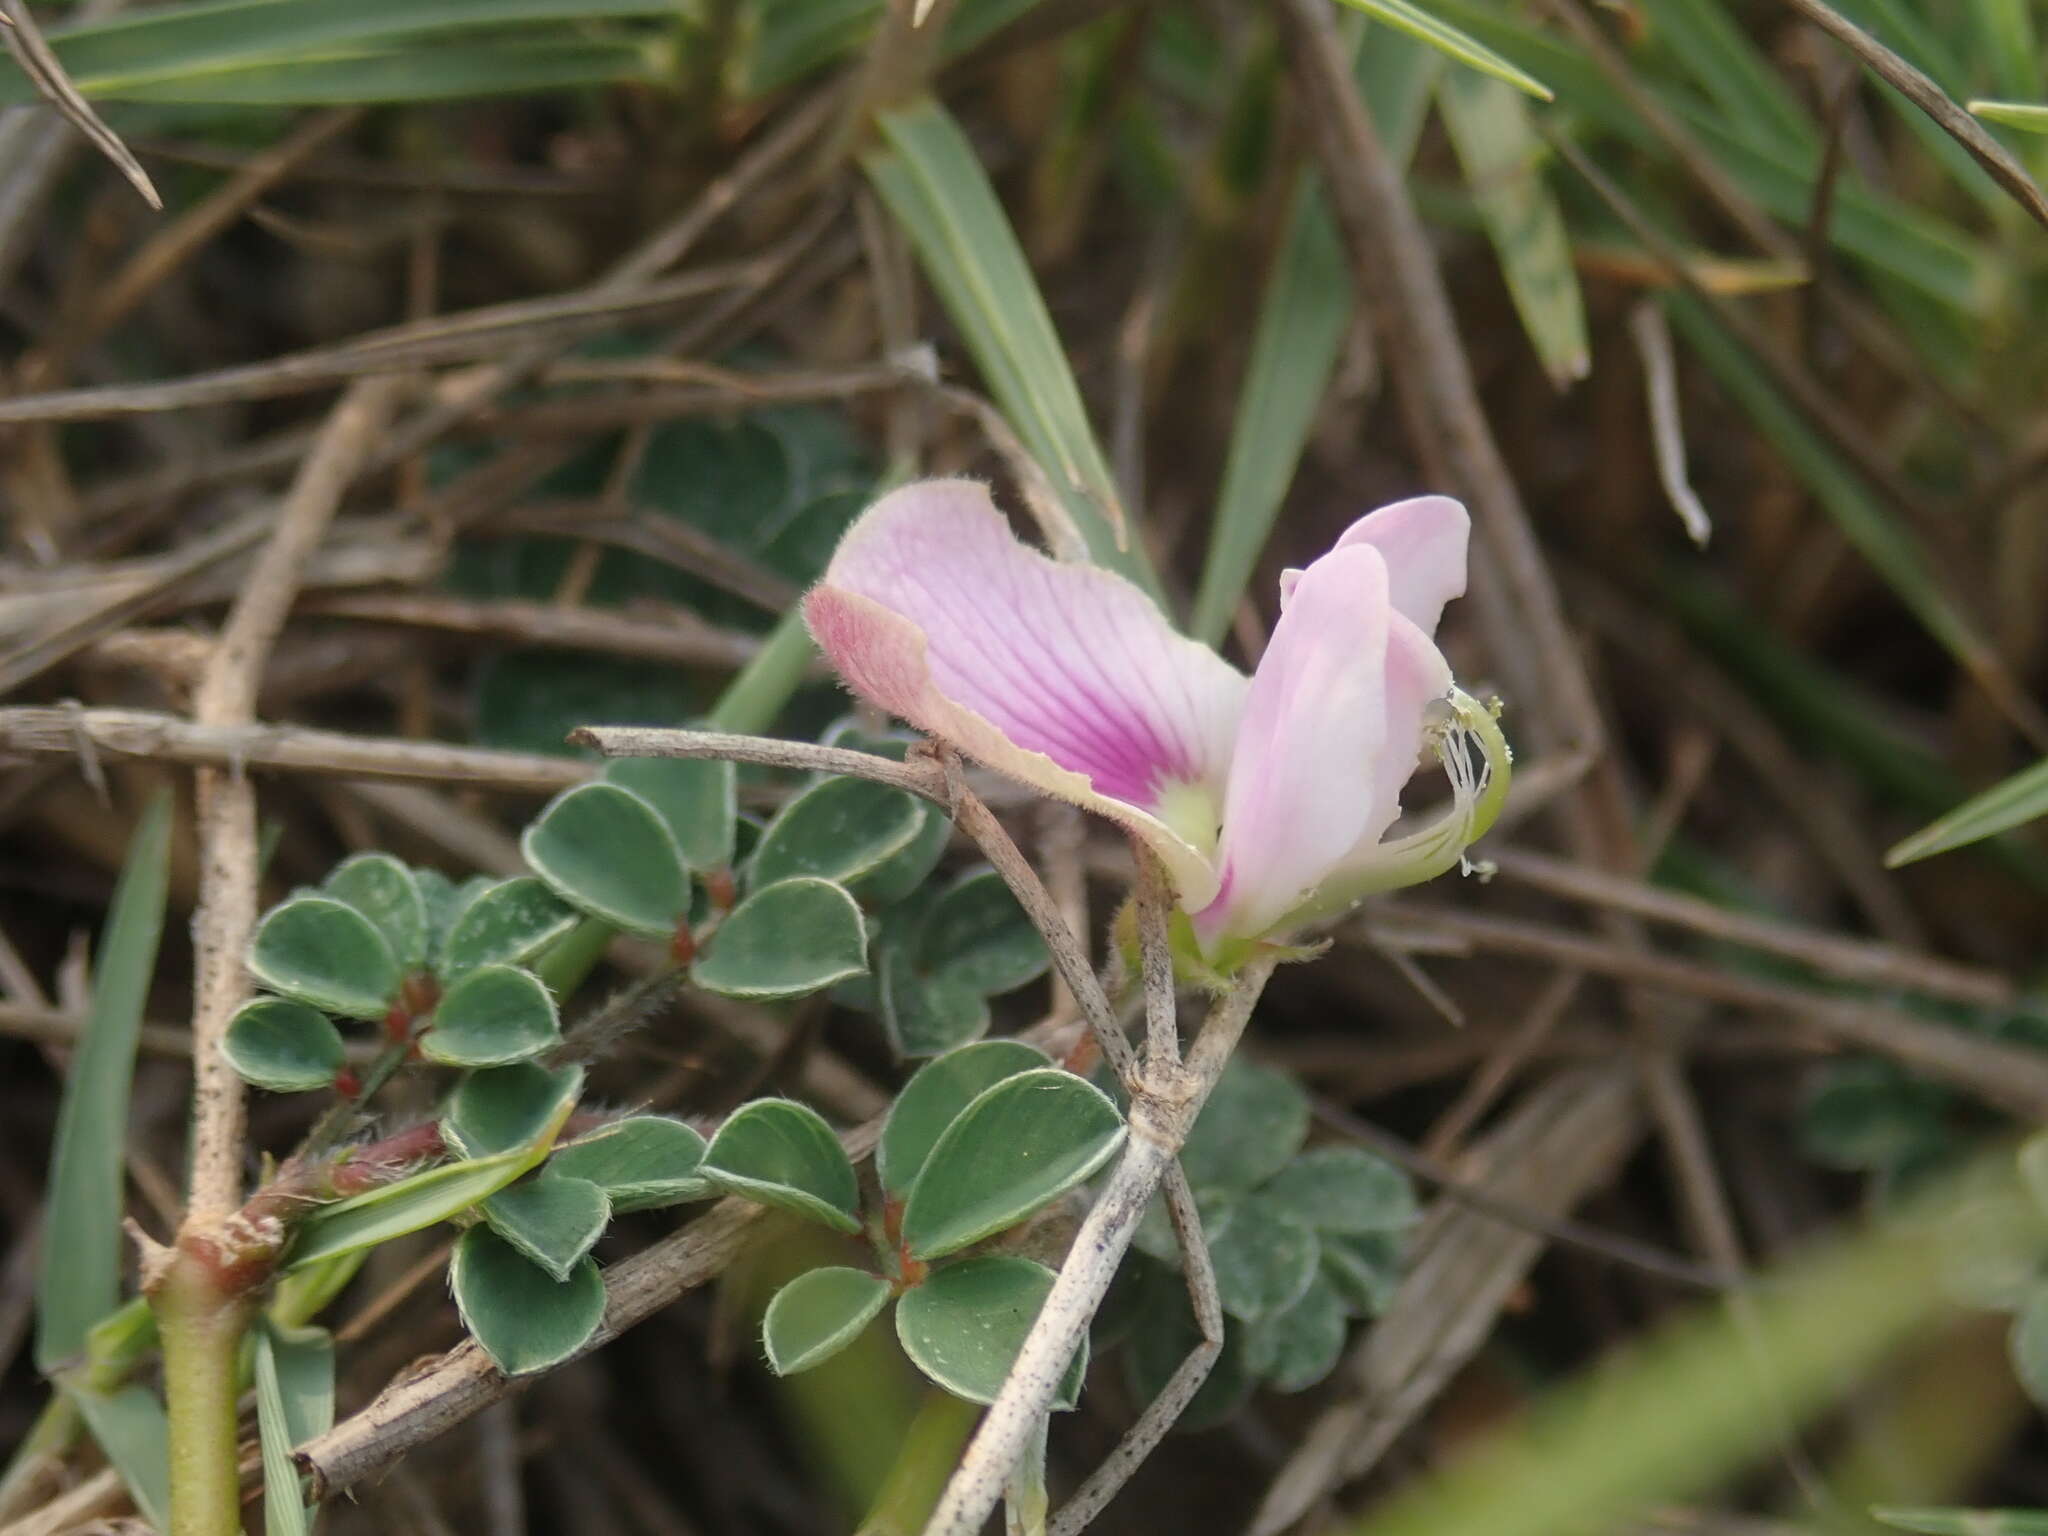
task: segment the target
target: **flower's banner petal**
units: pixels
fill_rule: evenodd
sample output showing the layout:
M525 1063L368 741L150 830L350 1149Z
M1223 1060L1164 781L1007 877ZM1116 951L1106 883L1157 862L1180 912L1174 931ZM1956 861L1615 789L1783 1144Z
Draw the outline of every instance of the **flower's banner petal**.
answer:
M1428 636L1433 635L1445 604L1465 592L1470 521L1464 505L1448 497L1428 495L1391 503L1360 518L1341 535L1332 550L1366 544L1380 551L1387 565L1391 606ZM1302 572L1288 569L1281 577L1283 607L1289 601Z
M1220 894L1195 920L1203 940L1257 936L1277 923L1323 880L1338 857L1360 840L1380 798L1372 779L1387 743L1387 668L1391 610L1386 562L1372 545L1358 544L1333 550L1303 572L1270 640L1249 691L1230 775L1223 822Z
M1193 784L1219 800L1247 680L1209 648L1175 633L1149 597L1123 578L1094 567L1055 561L1018 541L980 483L941 479L906 486L876 502L849 530L819 586L806 598L806 617L823 652L855 692L988 766L1117 820L1145 839L1166 863L1187 906L1204 906L1216 888L1215 870L1200 850L1153 815L1168 787Z

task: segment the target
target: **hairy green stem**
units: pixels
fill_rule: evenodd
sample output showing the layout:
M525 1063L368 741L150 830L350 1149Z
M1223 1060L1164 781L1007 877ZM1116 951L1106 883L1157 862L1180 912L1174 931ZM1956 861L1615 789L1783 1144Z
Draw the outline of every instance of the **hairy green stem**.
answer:
M165 1394L168 1414L171 1536L234 1536L241 1530L237 1432L237 1365L240 1342L253 1312L253 1300L227 1291L211 1266L188 1249L179 1250L151 1295L162 1343Z

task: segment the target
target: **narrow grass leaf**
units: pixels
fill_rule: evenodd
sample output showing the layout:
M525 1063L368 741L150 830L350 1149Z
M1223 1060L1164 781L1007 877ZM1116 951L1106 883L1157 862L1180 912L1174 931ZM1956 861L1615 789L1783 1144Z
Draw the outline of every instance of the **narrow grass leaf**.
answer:
M2048 1511L2023 1509L1996 1509L1879 1507L1871 1510L1872 1516L1885 1524L1924 1536L2048 1536Z
M104 1390L87 1387L65 1388L92 1436L136 1502L137 1510L159 1530L169 1530L170 1498L168 1463L168 1422L164 1406L150 1389L133 1384Z
M165 904L171 819L171 797L161 793L150 802L134 833L94 965L90 1012L60 1098L35 1288L37 1326L33 1358L47 1372L83 1350L90 1328L119 1303L122 1245L124 1145L129 1123L128 1107L143 1009L154 970Z
M1295 192L1284 235L1262 301L1245 380L1236 412L1205 563L1191 621L1194 636L1212 645L1223 639L1267 540L1297 466L1349 326L1354 298L1347 267L1318 179L1305 175Z
M283 107L422 102L561 90L634 81L652 83L661 78L664 68L656 39L591 37L574 32L522 37L434 41L408 46L340 48L300 57L256 59L204 71L123 80L88 93L100 98L185 105ZM25 83L0 76L0 106L33 99Z
M1723 121L1743 137L1804 152L1818 140L1815 124L1786 86L1781 73L1740 27L1732 10L1715 0L1645 0L1644 12L1650 30L1672 62L1699 83L1719 107Z
M319 1433L333 1421L334 1381L332 1342L325 1329L281 1330L263 1319L254 1331L253 1347L258 1426L265 1485L265 1536L305 1536L313 1527L292 1453L298 1443Z
M2036 819L2048 813L2048 760L2044 760L1990 788L1891 848L1885 856L1886 867L1895 868L1966 845Z
M570 1096L531 1142L492 1156L439 1166L389 1186L322 1209L304 1222L288 1258L287 1269L295 1270L329 1257L377 1245L444 1220L475 1205L516 1180L544 1160L575 1102Z
M1504 82L1536 98L1547 101L1555 96L1551 88L1466 32L1404 0L1342 0L1346 3L1425 43L1473 69Z
M2042 95L2044 86L2038 38L2028 0L1972 0L1966 9L1974 21L1980 49L2001 94L2014 98L2037 99Z
M2048 134L2048 104L1989 100L1972 100L1967 105L1968 111L1984 120L2030 133Z
M1885 1232L1864 1237L1782 1272L1759 1298L1757 1322L1740 1324L1712 1304L1536 1407L1509 1433L1497 1435L1435 1476L1421 1478L1370 1516L1335 1528L1351 1536L1434 1536L1483 1531L1490 1536L1552 1536L1615 1527L1646 1507L1690 1499L1768 1452L1791 1429L1842 1394L1893 1347L1934 1327L1942 1305L1937 1256L1927 1239Z
M1519 319L1553 385L1561 390L1590 370L1590 353L1584 309L1564 219L1542 169L1548 155L1521 95L1496 81L1467 72L1450 71L1438 83L1438 100L1465 179L1500 263Z
M205 3L161 6L113 19L51 30L47 38L77 85L88 95L120 90L125 86L211 72L228 63L260 59L276 64L334 53L339 46L438 33L556 21L582 22L674 15L674 0L361 0L344 6L322 0L209 0Z

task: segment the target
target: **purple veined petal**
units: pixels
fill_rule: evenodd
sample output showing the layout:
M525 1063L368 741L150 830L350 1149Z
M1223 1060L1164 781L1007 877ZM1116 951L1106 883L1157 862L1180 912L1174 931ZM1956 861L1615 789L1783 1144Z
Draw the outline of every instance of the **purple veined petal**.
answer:
M1165 863L1185 904L1205 905L1217 886L1210 839L1178 813L1172 828L1159 818L1162 795L1192 785L1197 803L1220 804L1232 739L1249 682L1211 649L1174 632L1147 594L1120 577L1092 566L1057 562L1018 541L981 484L968 480L933 480L905 486L876 502L849 529L820 584L805 599L806 618L822 651L856 693L994 769L1113 818L1143 837Z
M1392 607L1427 635L1434 635L1445 604L1465 592L1470 520L1464 505L1448 497L1429 495L1388 504L1360 518L1342 533L1332 550L1361 545L1377 548L1386 561ZM1283 608L1302 573L1289 569L1281 574Z
M1278 923L1320 885L1337 859L1361 839L1381 800L1373 778L1387 748L1388 652L1391 615L1388 574L1377 548L1363 544L1331 550L1302 573L1273 633L1247 696L1226 794L1221 849L1221 889L1215 902L1195 915L1196 930L1206 946L1228 937L1257 937Z

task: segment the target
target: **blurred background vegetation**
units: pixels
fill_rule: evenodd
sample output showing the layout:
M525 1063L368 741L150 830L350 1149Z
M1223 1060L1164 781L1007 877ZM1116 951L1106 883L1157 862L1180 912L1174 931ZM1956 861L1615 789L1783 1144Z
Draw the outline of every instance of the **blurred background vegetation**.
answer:
M2048 911L2048 851L2027 828L1896 870L1887 848L2048 752L2048 285L2038 168L2044 56L2027 0L1227 0L939 0L920 26L895 0L98 0L20 9L7 39L26 58L32 29L162 194L155 213L18 68L0 72L0 511L0 1065L0 1447L24 1433L39 1400L23 1341L55 1087L89 1001L82 959L149 793L219 746L150 730L185 711L202 641L345 380L399 372L408 389L262 678L261 720L347 733L369 756L310 773L288 730L257 754L277 894L369 846L463 875L517 866L508 835L549 787L528 760L586 721L680 723L722 700L726 724L815 734L843 708L784 616L875 484L921 470L987 475L1154 589L1190 630L1248 664L1275 612L1275 581L1373 504L1429 488L1466 496L1482 530L1472 597L1453 608L1445 644L1466 686L1500 693L1521 761L1496 875L1379 902L1271 989L1250 1050L1309 1090L1317 1140L1402 1148L1427 1197L1409 1275L1330 1380L1289 1397L1242 1388L1160 1452L1102 1530L1276 1531L1368 1516L1496 1426L1697 1303L2048 1119L2048 1017L2031 1005ZM805 1257L767 1248L737 1277L429 1446L328 1518L334 1531L828 1532L867 1504L915 1405L899 1360L779 1387L757 1365L745 1313ZM1869 1505L2047 1505L2048 1306L2030 1246L1955 1240L1968 1312L1849 1307L1844 1352L1812 1351L1812 1424L1575 1513L1594 1527L1722 1534L1868 1524ZM695 997L598 1074L601 1091L699 1117L778 1089L857 1122L902 1078L871 1018L820 1004L787 1017ZM186 1103L190 818L171 843L171 907L127 1144L134 1209L159 1232L173 1211ZM343 1304L343 1413L458 1332L428 1249L378 1260ZM1108 912L1124 870L1100 828L1021 811L1014 824L1064 896ZM1099 1461L1136 1405L1104 1371L1053 1442L1056 1483ZM1498 1511L1401 1507L1435 1531L1494 1529ZM428 765L378 752L431 740L480 750ZM287 1106L262 1103L256 1145L288 1141ZM626 1253L663 1229L643 1216L606 1239Z

